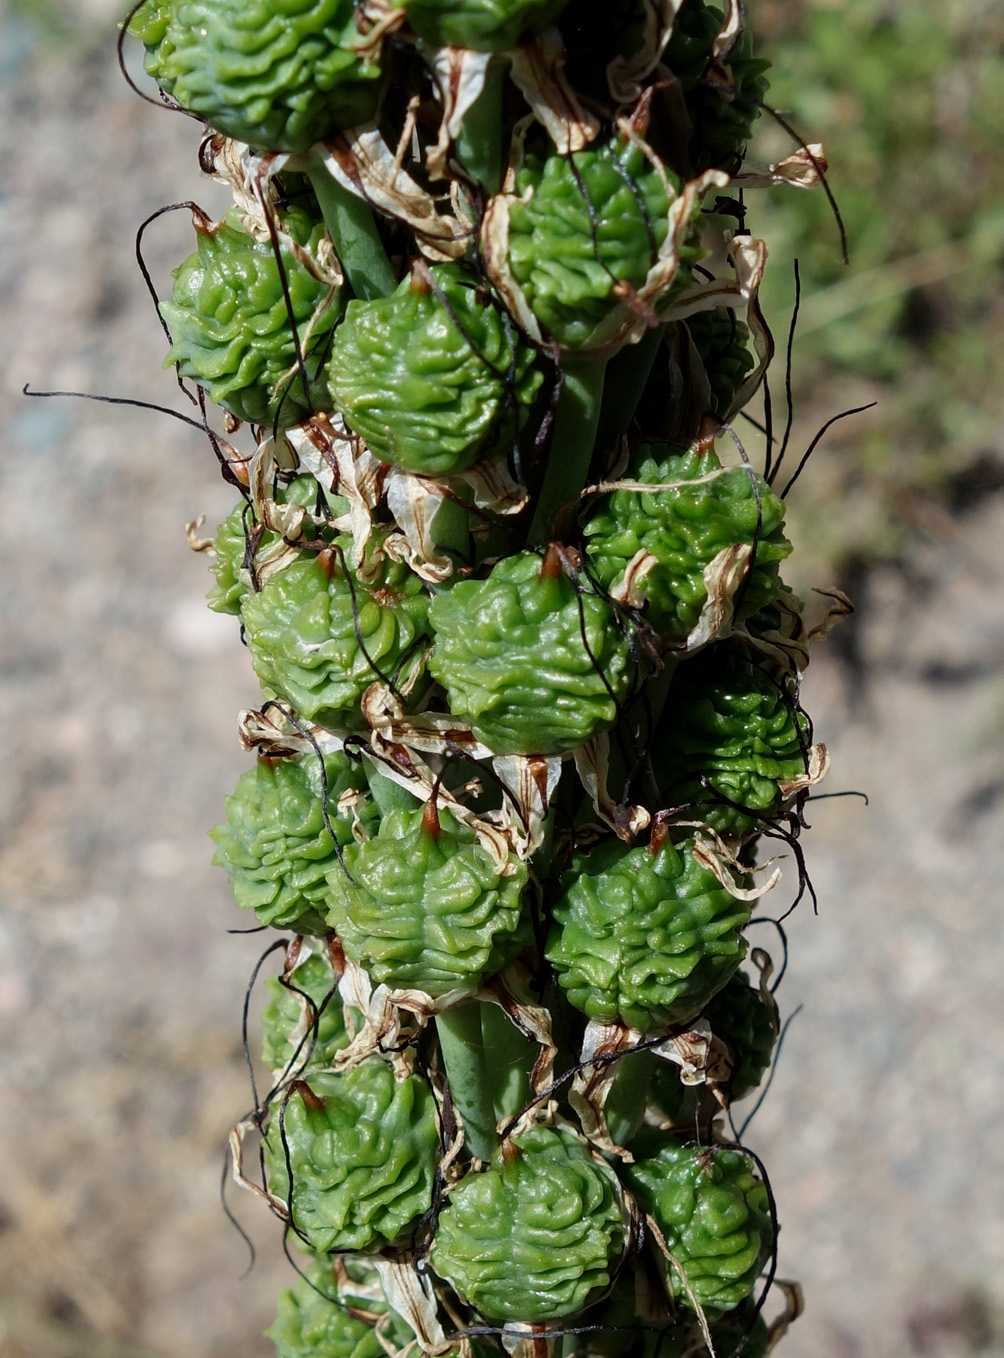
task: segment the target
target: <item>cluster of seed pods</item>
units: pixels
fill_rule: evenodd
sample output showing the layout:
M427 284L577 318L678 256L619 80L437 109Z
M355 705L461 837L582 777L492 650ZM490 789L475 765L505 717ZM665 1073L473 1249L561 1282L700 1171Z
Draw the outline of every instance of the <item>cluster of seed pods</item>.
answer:
M756 857L764 838L796 843L804 800L827 762L797 698L807 650L799 602L781 581L784 505L749 461L730 424L760 384L774 348L756 301L767 250L747 226L747 193L819 176L818 149L758 171L743 161L767 83L734 0L478 0L143 0L126 23L166 101L204 123L201 169L233 187L234 205L219 222L195 212L197 244L160 309L180 379L193 386L236 507L210 543L212 609L235 615L264 694L260 710L240 714L241 741L254 756L213 835L238 904L287 937L262 1020L271 1088L232 1136L236 1174L281 1217L301 1273L269 1333L281 1358L374 1358L377 1354L764 1355L795 1306L766 1323L778 1223L763 1167L739 1142L730 1108L761 1086L779 1030L768 955L748 938L755 903L779 875Z

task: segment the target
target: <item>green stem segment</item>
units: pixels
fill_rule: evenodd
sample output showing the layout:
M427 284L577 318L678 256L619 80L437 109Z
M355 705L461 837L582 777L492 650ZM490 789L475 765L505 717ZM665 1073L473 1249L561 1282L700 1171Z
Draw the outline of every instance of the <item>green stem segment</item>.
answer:
M541 546L551 538L559 511L573 502L587 481L594 450L603 394L607 358L564 356L562 363L564 381L555 416L555 425L548 458L548 464L528 537L529 546Z
M418 799L407 790L377 770L376 766L368 765L368 783L370 792L382 817L393 811L402 809L413 810L419 805Z
M436 1015L436 1024L444 1066L453 1102L464 1122L466 1147L472 1156L487 1162L499 1143L492 1090L494 1082L489 1072L482 1031L482 1005L478 1002L469 1002Z
M495 1115L498 1120L514 1118L529 1102L531 1093L529 1074L538 1053L538 1048L520 1032L497 1004L481 1004L481 1024L485 1056L492 1072L492 1092Z
M652 1051L640 1051L625 1056L618 1062L617 1073L610 1089L604 1111L608 1129L614 1142L622 1146L631 1140L641 1125L657 1058Z
M662 341L665 327L661 325L649 327L638 343L624 346L610 361L596 436L596 449L600 452L612 451L629 426L645 388Z
M501 189L503 173L502 120L502 98L504 78L504 59L496 55L488 62L482 93L464 116L462 126L455 143L456 158L469 176L490 194L495 194Z
M390 295L398 284L377 229L371 209L365 201L344 188L318 160L310 160L306 170L321 209L327 229L348 282L355 297L366 300Z

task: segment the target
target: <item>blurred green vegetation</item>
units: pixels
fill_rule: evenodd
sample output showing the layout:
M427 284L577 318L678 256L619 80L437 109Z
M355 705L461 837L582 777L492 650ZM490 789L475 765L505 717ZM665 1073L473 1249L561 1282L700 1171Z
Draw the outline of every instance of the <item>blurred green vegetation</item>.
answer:
M1004 484L1004 271L1004 160L998 149L1004 121L1004 4L993 0L751 0L749 20L773 66L768 102L809 141L824 141L830 182L846 228L851 265L842 262L838 229L824 192L785 188L749 195L751 228L769 242L771 261L761 300L782 351L795 287L789 260L798 258L803 292L794 364L796 426L787 462L793 467L811 435L829 416L874 399L878 408L835 427L816 454L792 506L813 554L830 566L902 555L913 534L945 535L950 514ZM786 131L764 113L748 160L774 162L795 149ZM783 356L772 375L775 410L783 424Z

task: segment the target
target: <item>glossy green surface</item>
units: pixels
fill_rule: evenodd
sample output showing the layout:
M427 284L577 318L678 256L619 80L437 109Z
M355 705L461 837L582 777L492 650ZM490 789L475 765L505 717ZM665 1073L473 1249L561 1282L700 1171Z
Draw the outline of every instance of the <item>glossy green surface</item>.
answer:
M767 1191L750 1157L733 1149L695 1147L653 1130L635 1142L636 1163L624 1167L623 1177L645 1210L650 1212L687 1279L696 1300L712 1317L738 1306L749 1295L770 1254L773 1242ZM671 1290L682 1306L692 1306L677 1269L667 1268Z
M350 1305L362 1310L384 1314L388 1308L383 1300L376 1301L368 1294L364 1299L353 1295L351 1288L344 1289L340 1297L330 1259L317 1259L294 1286L279 1295L276 1319L265 1334L275 1344L276 1358L384 1358L386 1350L373 1323L349 1314ZM388 1334L402 1346L413 1338L412 1330L396 1315ZM351 1269L358 1274L363 1271L375 1280L375 1270L354 1262Z
M340 309L340 294L316 277L288 248L280 248L281 270L270 239L258 240L244 229L239 212L234 208L211 230L197 228L198 248L175 272L172 298L159 306L173 338L164 365L178 364L180 374L205 388L210 398L241 419L262 425L286 427L301 423L313 411L331 409L323 369ZM315 257L325 228L301 209L290 208L282 215L282 228ZM299 371L290 308L305 365L307 391ZM283 291L284 276L289 300Z
M346 847L343 867L329 872L328 922L338 933L348 957L364 966L374 981L396 988L417 988L435 997L456 989L474 990L530 941L529 921L523 910L523 891L528 878L527 865L512 858L512 875L498 876L488 851L478 844L472 831L459 824L445 811L439 813L439 831L433 835L423 825L424 809L393 811L382 819L377 836L367 842Z
M254 769L242 774L232 795L226 799L226 821L210 833L218 847L213 862L227 871L238 906L253 909L260 923L317 935L327 932L324 913L327 892L326 873L337 860L337 852L324 819L320 761L313 755L294 760L259 758ZM338 815L337 802L343 791L366 788L361 770L340 753L327 756L324 762L328 791L328 821L341 847L351 840L351 819ZM371 819L374 812L363 805L362 815Z
M481 51L496 51L511 47L523 37L533 33L551 23L567 4L569 0L393 0L396 5L406 10L410 25L424 41L437 46L455 46Z
M264 987L269 998L262 1012L262 1059L272 1071L284 1071L290 1067L298 1073L328 1067L335 1052L348 1043L342 1004L331 965L325 953L313 953L294 970L285 983L277 977L266 980ZM306 996L310 1003L306 1006L301 996ZM305 1032L304 1012L309 1026Z
M436 638L428 669L447 690L451 712L469 721L477 737L499 754L551 754L571 749L612 726L637 677L629 643L609 602L592 592L583 576L572 581L564 571L542 575L540 557L524 551L500 561L485 579L464 581L434 599L429 615Z
M500 1147L487 1169L467 1176L453 1191L442 1214L430 1257L433 1269L486 1318L495 1321L556 1321L576 1314L609 1287L619 1265L625 1240L616 1180L609 1169L593 1160L582 1143L568 1133L539 1126L513 1138L508 1159Z
M428 271L433 285L408 275L390 297L348 303L344 322L336 331L329 372L332 399L350 427L364 439L373 456L405 470L434 476L464 469L496 447L508 451L543 378L532 351L517 340L513 326L477 286L475 278L456 265L440 265Z
M215 129L263 150L303 152L336 129L365 121L375 108L379 67L363 62L351 48L359 39L353 0L147 0L130 23L130 32L147 45L146 70L182 107L204 118Z
M280 1112L274 1109L264 1148L269 1189L291 1208L291 1225L309 1247L318 1252L371 1252L402 1241L430 1207L439 1151L434 1098L429 1083L417 1075L398 1082L387 1064L377 1057L343 1074L310 1073L310 1100L296 1087Z
M562 882L563 893L553 907L553 922L545 951L570 1002L592 1019L623 1022L642 1031L685 1021L697 1014L744 960L747 944L741 932L750 918L749 904L735 900L693 856L690 840L676 846L667 841L655 855L644 845L630 849L619 841L607 841L588 853L577 856Z
M638 581L637 589L645 604L645 617L667 645L680 645L695 625L708 596L703 570L724 549L742 543L753 543L759 529L754 567L748 576L740 603L739 616L747 616L770 602L779 592L778 563L792 551L783 534L784 505L757 474L755 478L744 468L735 467L710 480L691 486L668 485L664 491L617 490L590 515L585 525L588 560L601 583L612 588L640 549L655 557L654 567ZM696 481L722 466L713 450L673 455L656 446L641 446L635 453L624 477L647 485Z

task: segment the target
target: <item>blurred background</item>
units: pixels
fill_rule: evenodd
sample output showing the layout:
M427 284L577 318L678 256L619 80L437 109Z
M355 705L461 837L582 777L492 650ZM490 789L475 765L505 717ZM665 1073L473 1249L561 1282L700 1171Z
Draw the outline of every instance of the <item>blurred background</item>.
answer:
M863 790L868 796L814 802L805 843L820 910L804 902L789 923L791 963L779 997L792 1021L770 1093L747 1135L770 1169L782 1221L780 1275L802 1279L808 1308L780 1350L789 1358L898 1358L1004 1354L1004 898L1004 160L1004 11L997 0L750 0L750 19L775 67L770 99L811 140L824 139L851 250L847 269L825 196L786 189L757 201L750 223L771 243L765 307L783 350L800 262L802 294L792 373L791 470L825 421L849 408L877 403L829 431L789 497L795 586L842 586L859 611L816 652L803 695L835 762L825 791ZM257 696L233 623L205 610L206 563L187 550L183 525L203 512L214 526L231 504L201 437L165 416L122 407L22 397L24 383L185 405L162 366L163 339L133 258L136 225L163 204L192 197L218 212L221 192L198 181L193 125L136 99L115 68L116 0L3 0L0 4L0 357L3 445L0 461L0 732L0 1355L4 1358L266 1358L276 1292L290 1281L273 1220L250 1198L232 1204L259 1248L255 1269L217 1201L225 1133L250 1102L240 1049L241 999L262 941L226 933L243 925L205 838L246 759L236 745L235 713ZM160 220L147 232L146 257L162 287L191 246L187 213ZM783 131L764 117L751 160L776 160L791 148ZM782 362L772 384L776 427L786 420ZM756 429L739 422L752 456L763 456Z

